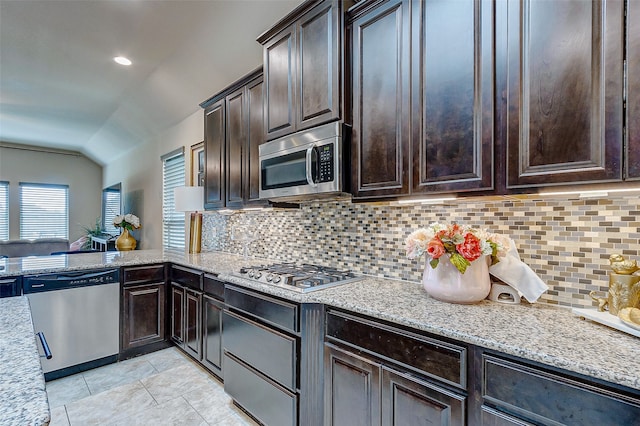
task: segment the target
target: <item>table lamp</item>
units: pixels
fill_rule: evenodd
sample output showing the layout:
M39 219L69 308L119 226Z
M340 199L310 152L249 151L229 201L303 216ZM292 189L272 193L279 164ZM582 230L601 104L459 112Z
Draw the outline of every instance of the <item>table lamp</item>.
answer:
M190 219L189 253L200 253L201 247L202 211L204 207L204 191L202 186L186 186L184 187L175 187L174 192L175 211L191 212Z

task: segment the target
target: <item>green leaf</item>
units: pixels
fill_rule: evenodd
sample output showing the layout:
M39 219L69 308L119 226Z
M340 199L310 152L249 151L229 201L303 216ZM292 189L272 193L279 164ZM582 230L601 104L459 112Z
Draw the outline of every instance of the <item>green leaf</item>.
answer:
M457 253L455 253L450 256L450 260L453 265L463 274L464 274L468 266L470 266L470 262L464 258L464 257Z
M439 259L432 259L429 263L432 268L435 269L439 263Z
M460 244L464 242L464 238L462 235L458 234L455 234L452 240L455 245Z

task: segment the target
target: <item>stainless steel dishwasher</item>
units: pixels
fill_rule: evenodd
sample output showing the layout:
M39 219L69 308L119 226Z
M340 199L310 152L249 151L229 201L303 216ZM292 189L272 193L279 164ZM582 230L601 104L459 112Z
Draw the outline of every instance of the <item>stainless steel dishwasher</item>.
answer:
M47 381L117 361L119 350L119 319L120 289L118 269L108 269L52 274L25 276L23 280L23 291L29 300L35 332L44 332L52 355L51 359L41 357L41 364Z

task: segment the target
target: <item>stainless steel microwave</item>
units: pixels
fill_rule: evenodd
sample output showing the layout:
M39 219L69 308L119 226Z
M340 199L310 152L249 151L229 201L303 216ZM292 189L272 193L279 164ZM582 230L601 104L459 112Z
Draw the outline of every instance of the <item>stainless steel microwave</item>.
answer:
M347 181L348 177L345 171L345 163L350 160L347 152L348 144L349 127L339 122L333 122L265 143L259 146L260 175L260 184L259 195L261 199L276 199L282 201L292 201L335 196L343 194L348 188Z

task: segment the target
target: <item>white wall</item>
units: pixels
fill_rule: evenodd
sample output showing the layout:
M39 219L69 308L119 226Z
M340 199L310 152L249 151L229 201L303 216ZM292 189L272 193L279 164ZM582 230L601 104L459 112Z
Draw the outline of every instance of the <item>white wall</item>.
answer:
M71 153L57 153L51 150L36 148L21 149L7 145L0 147L0 181L9 181L9 193L10 239L18 239L20 230L19 203L19 182L69 185L69 240L74 241L85 234L83 227L92 227L101 215L102 189L102 167L89 159L79 154Z
M122 186L122 195L125 206L123 213L133 213L141 218L142 228L134 234L138 240L138 249L151 249L162 248L162 167L161 156L178 148L185 147L185 156L186 182L189 183L190 169L190 146L202 141L204 136L204 111L199 110L162 134L133 151L127 153L104 167L103 187L107 187L120 182ZM127 211L127 199L131 199L136 207L136 211Z

